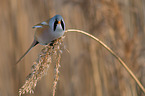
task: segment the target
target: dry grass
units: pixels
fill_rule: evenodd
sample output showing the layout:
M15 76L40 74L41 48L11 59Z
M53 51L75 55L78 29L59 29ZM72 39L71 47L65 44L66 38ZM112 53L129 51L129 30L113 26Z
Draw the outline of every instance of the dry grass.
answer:
M37 56L40 51L41 45L34 47L18 66L15 66L15 62L26 50L33 41L34 31L31 27L36 24L46 20L56 14L62 15L65 20L67 29L73 28L77 29L81 29L86 31L93 35L101 40L111 48L116 54L122 58L127 65L141 82L145 87L145 0L60 0L26 0L1 0L0 7L1 26L0 39L1 48L0 53L0 89L1 87L0 94L2 96L18 96L18 91L22 86L25 82L25 78L31 71L30 69ZM144 94L137 84L130 76L128 73L122 66L109 52L93 39L88 39L88 36L83 36L77 33L68 33L64 41L66 45L68 50L69 48L70 54L64 51L61 60L61 65L59 77L59 86L57 85L56 95L63 96L130 96L144 96ZM34 96L51 96L54 77L53 78L54 68L55 64L49 66L48 74L37 83L35 90ZM29 94L25 94L24 96L29 96Z
M19 89L19 96L23 95L21 94L30 93L34 93L34 90L36 86L38 81L46 74L50 64L52 63L52 59L54 56L57 61L56 64L55 74L55 78L53 88L53 96L55 95L56 86L59 78L59 70L58 70L60 66L60 61L62 50L61 51L61 46L63 41L63 37L60 38L56 40L55 41L53 46L46 45L41 51L41 52L38 57L36 61L33 64L32 68L32 72L27 76L27 80L26 80L24 85Z
M59 76L59 71L61 55L62 51L60 47L60 46L62 42L62 38L59 38L54 44L54 46L50 46L48 45L44 47L41 51L41 53L38 58L34 63L34 65L32 67L32 72L29 74L25 83L22 87L22 88L19 89L19 95L21 96L22 94L29 93L34 93L34 89L36 86L38 80L39 80L46 74L50 64L52 63L51 60L54 54L55 56L56 61L57 59L55 69L55 78L53 84L53 93L52 91L53 96L55 96L56 86L58 82ZM138 85L143 92L145 93L145 89L143 85L140 82L134 74L121 58L111 49L105 44L97 38L90 34L84 31L73 29L68 29L70 30L66 30L66 32L77 32L83 34L84 34L100 43L103 47L109 51L120 63L132 77Z

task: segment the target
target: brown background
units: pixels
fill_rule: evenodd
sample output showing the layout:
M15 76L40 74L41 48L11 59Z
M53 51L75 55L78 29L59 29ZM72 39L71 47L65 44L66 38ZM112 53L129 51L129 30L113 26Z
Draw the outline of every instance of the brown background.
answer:
M20 63L16 67L15 63L31 44L33 40L34 30L32 26L42 21L44 21L56 14L62 15L65 21L67 29L72 28L84 30L92 34L97 37L105 43L121 57L127 64L141 82L145 87L145 0L0 0L0 96L18 96L18 89L25 83L25 79L27 75L31 72L31 67L33 63L37 57L40 51L43 46L39 45L32 49ZM82 35L78 33L66 33L65 44L66 48L71 52L69 53L64 50L62 56L60 72L60 78L57 87L56 96L145 96L140 89L131 77L126 71L112 55L96 42L86 36ZM52 96L52 86L54 78L54 65L56 64L51 64L47 75L40 80L35 88L35 92L32 96ZM25 96L29 96L31 95L27 93Z

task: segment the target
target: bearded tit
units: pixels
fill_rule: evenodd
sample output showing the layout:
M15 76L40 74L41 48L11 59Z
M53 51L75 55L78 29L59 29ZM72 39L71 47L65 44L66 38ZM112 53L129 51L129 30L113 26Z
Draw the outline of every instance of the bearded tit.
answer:
M29 48L16 63L16 64L20 62L23 58L32 48L38 44L45 45L49 44L56 39L62 36L63 36L63 35L65 31L65 23L62 17L62 16L59 15L55 15L55 16L48 20L40 23L32 27L32 28L36 28L35 34L34 36L34 40L33 42Z

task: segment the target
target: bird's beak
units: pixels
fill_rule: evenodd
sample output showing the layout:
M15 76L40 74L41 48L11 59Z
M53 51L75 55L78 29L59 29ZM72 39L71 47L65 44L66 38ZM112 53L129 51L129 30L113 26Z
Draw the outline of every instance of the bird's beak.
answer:
M62 21L58 21L58 24L62 23L60 22Z

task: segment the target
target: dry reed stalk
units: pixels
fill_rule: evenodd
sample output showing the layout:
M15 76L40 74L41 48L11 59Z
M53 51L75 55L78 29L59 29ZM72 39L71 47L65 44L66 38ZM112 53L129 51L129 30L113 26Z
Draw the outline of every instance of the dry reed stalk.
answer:
M32 67L32 72L26 77L28 78L25 83L19 90L19 95L25 94L25 92L28 93L34 93L34 91L33 91L36 86L38 80L39 80L46 74L49 67L49 64L51 64L52 55L56 55L57 63L56 61L55 78L53 84L53 90L52 95L55 96L55 92L57 83L59 79L59 71L61 55L62 51L60 47L61 44L63 40L64 39L60 38L55 41L54 46L51 46L47 45L42 49L40 54L37 60L35 61L33 66ZM98 42L114 56L121 64L127 71L130 74L137 84L145 94L145 88L143 86L134 74L128 67L120 57L105 44L97 38L90 34L84 31L73 29L68 29L70 30L66 30L66 32L76 32L84 34L90 37Z
M104 43L97 38L87 32L81 30L73 29L69 29L65 31L68 32L77 32L85 35L90 37L91 38L95 40L99 43L113 55L120 63L126 70L131 76L135 81L139 87L143 92L145 95L145 88L144 87L134 74L130 69L120 57L112 50Z
M33 64L32 68L32 72L27 76L27 80L26 80L24 85L19 89L19 96L23 95L21 94L30 93L34 93L34 90L37 84L38 80L39 80L46 74L50 64L53 62L51 61L53 56L55 55L56 57L56 59L58 59L56 63L56 71L55 69L56 73L53 87L54 92L53 93L55 96L56 85L58 81L59 75L58 76L59 71L58 69L60 66L60 60L62 51L61 48L60 44L61 45L63 41L63 38L65 37L62 37L58 39L54 41L54 42L53 46L47 45L42 49L40 54L37 59Z

